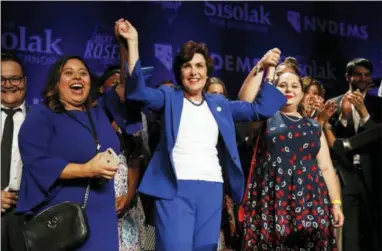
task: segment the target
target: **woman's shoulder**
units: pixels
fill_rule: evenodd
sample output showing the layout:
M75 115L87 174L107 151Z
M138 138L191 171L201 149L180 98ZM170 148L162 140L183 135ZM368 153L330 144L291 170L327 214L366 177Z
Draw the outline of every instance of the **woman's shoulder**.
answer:
M31 106L30 106L27 113L27 117L35 116L36 117L51 117L54 113L53 111L48 108L48 107L43 104L35 104Z
M33 104L28 110L25 120L22 125L24 132L25 130L29 133L33 133L36 130L38 130L44 127L45 129L51 126L54 122L53 123L53 118L54 112L50 110L47 106L40 104Z

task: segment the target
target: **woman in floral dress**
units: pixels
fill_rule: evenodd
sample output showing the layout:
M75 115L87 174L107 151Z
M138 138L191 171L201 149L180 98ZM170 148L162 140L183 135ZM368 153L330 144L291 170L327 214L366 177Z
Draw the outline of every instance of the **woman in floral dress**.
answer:
M309 250L336 250L334 228L343 226L344 217L340 207L341 202L334 171L325 138L318 123L312 119L304 118L297 112L297 108L303 96L301 78L293 73L282 73L275 81L277 88L282 91L288 100L287 104L264 124L264 133L251 164L253 169L245 195L246 199L244 206L245 215L244 220L244 229L243 250L296 250L300 251ZM251 99L251 93L247 95L238 95L244 99ZM240 91L245 93L245 87ZM261 63L267 62L265 58Z

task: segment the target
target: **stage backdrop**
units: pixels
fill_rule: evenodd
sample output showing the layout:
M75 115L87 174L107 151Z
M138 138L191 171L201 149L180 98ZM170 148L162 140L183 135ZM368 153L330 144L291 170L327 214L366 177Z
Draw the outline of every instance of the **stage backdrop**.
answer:
M162 2L127 2L1 2L1 16L2 22L1 45L2 50L15 51L25 63L28 81L27 100L31 104L41 102L41 91L50 65L58 58L68 55L78 55L83 57L95 73L101 74L107 66L119 63L119 48L113 36L114 21L121 17L130 20L139 31L140 54L143 65L156 67L148 84L153 86L160 81L166 79L174 79L172 72L172 59L182 43L188 40L203 41L208 45L215 61L215 70L213 75L222 79L227 84L231 99L235 98L242 82L249 71L267 50L276 47L280 48L283 56L294 56L299 60L304 75L310 75L323 81L330 97L344 92L347 88L344 76L345 63L356 57L365 57L372 61L375 67L373 77L382 76L381 62L382 30L382 4L377 2L364 3L358 2L220 2L213 1L189 2L174 1Z

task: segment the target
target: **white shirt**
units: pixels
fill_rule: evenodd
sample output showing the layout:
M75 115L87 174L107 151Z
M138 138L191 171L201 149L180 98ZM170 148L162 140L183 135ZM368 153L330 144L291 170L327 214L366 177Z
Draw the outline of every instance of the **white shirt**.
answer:
M206 102L205 102L200 106L196 106L190 103L185 97L183 103L183 108L180 121L179 129L175 145L172 153L173 157L174 166L178 180L199 180L215 182L223 182L222 171L218 157L218 152L216 147L218 142L219 131L218 126Z
M11 190L12 191L18 191L20 186L22 171L23 166L19 150L18 141L18 137L20 128L25 119L26 113L25 101L21 106L17 107L16 109L20 108L21 110L20 112L16 112L13 117L14 125L13 137L12 142L12 150L10 172L9 185L3 190L7 191ZM4 123L7 115L4 111L1 111L1 122L2 120L1 127L2 127L0 140L2 140L4 127ZM1 108L8 108L2 105L1 104Z
M382 79L380 85L380 86L378 90L378 96L381 97L382 97Z

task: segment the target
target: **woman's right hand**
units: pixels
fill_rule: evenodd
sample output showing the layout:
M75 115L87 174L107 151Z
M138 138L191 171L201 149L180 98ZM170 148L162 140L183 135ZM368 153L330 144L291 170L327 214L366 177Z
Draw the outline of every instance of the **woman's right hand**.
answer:
M94 178L104 178L109 180L113 178L118 170L118 166L113 166L109 165L103 160L105 156L105 153L98 153L98 154L86 163L85 162L85 167L89 177Z

